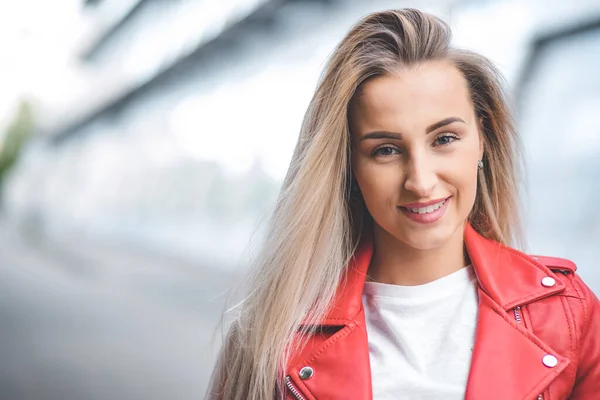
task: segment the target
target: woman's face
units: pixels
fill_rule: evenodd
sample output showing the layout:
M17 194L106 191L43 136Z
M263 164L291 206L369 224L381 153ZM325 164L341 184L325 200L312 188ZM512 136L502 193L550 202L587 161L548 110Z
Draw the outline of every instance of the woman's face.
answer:
M483 145L466 81L458 69L448 62L433 61L408 68L389 76L380 76L365 83L351 107L350 119L352 135L352 169L367 208L379 228L412 248L425 250L441 246L456 234L460 234L474 203L477 185L477 163L483 156Z

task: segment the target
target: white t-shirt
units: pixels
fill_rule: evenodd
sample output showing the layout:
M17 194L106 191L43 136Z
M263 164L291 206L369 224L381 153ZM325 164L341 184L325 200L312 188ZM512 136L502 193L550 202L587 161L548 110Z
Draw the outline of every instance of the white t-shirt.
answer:
M374 400L408 399L415 400L464 399L475 336L478 302L477 281L471 266L429 283L416 286L404 286L366 282L363 294L363 304L365 309L372 378Z

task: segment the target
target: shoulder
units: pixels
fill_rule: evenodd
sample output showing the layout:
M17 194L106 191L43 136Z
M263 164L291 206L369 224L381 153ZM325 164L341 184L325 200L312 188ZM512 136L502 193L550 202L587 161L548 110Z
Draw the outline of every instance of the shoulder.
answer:
M538 255L528 255L538 263L541 264L553 272L555 277L565 284L566 288L566 294L583 299L591 298L595 297L592 291L584 282L577 272L577 265L571 260L559 257Z
M531 260L545 268L565 288L554 295L545 297L527 305L527 316L531 328L540 339L558 353L567 357L571 361L562 375L562 380L557 380L550 387L549 391L562 398L556 391L561 391L560 387L568 387L569 399L590 399L600 392L600 325L600 302L592 290L588 287L577 273L577 268L574 262L565 258L530 255Z
M545 266L549 269L563 281L572 281L573 288L580 294L578 295L582 298L593 300L597 300L596 296L583 280L577 272L577 265L571 260L563 258L550 256L532 255L529 256L539 263Z
M570 348L564 349L566 354L568 349L573 356L569 357L572 362L572 389L569 399L590 399L600 392L600 334L600 302L597 297L576 272L576 266L572 261L560 258L553 257L535 256L537 261L547 266L565 285L565 290L559 294L560 300L565 311L566 319L562 325L556 324L550 336L561 336L560 333L565 330L559 326L568 326ZM554 348L561 348L562 343L555 343ZM545 338L551 341L553 338Z
M559 280L565 284L565 291L561 293L564 297L567 297L566 304L570 310L574 320L581 330L585 331L590 324L591 316L600 312L600 303L597 297L577 272L577 266L573 261L564 258L549 256L531 255L532 258L549 269L554 273L555 278Z
M534 255L530 255L531 258L544 265L554 272L563 273L563 274L574 273L576 272L577 268L576 264L572 261L564 258L548 256Z

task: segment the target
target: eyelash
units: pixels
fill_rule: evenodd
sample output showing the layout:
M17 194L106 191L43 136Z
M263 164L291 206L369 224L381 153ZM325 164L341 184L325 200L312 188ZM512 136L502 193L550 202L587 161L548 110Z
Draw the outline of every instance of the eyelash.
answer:
M449 144L456 140L460 140L459 139L458 135L451 133L445 133L441 135L437 137L436 136L435 142L442 138L450 138L453 139L446 144ZM445 144L438 144L442 146Z
M386 149L391 149L398 153L399 153L399 151L397 147L389 145L390 144L383 144L385 145L381 145L373 150L373 156L382 156L384 157L391 156L391 154L386 155L382 155L379 150ZM434 143L439 141L439 140L443 138L447 138L452 139L448 143L442 144L438 144L438 146L444 146L449 144L455 141L455 140L459 140L459 138L456 134L446 133L437 137L434 141Z

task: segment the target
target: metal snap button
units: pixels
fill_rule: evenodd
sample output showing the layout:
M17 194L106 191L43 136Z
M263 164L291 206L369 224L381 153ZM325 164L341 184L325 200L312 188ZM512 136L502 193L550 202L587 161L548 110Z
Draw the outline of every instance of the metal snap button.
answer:
M542 361L544 365L550 368L557 366L558 362L557 358L555 356L548 354L543 357Z
M309 367L310 366L305 366L300 370L299 375L302 380L305 380L310 378L313 376L314 372L313 368Z
M547 276L541 280L541 284L546 287L553 287L556 283L555 279L551 277Z

